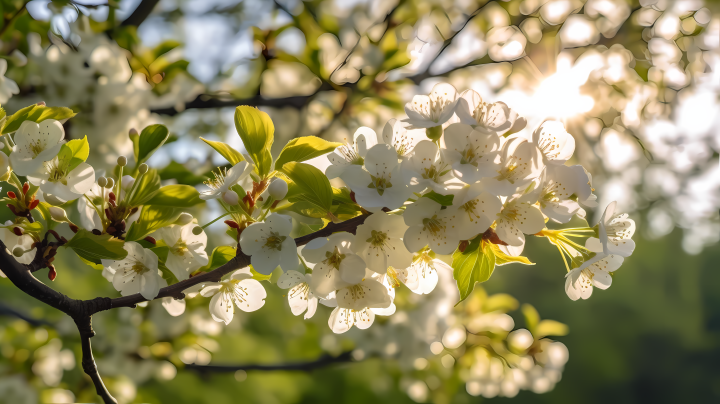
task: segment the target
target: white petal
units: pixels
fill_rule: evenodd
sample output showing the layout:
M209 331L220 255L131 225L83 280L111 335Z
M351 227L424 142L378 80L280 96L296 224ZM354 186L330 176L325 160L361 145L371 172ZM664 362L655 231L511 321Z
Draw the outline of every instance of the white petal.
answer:
M254 279L246 279L239 282L236 287L243 291L244 297L244 301L240 302L236 300L235 302L242 311L249 312L256 311L262 307L265 303L264 299L268 296L260 282Z
M204 288L200 291L200 295L204 297L209 297L214 295L218 292L220 291L221 285L218 283L211 283Z
M171 297L166 297L162 299L162 305L167 311L171 316L176 317L181 315L185 312L186 304L185 299L178 300Z
M308 306L307 311L304 317L304 319L309 319L313 317L316 312L318 305L318 298L311 294L308 300Z
M227 325L232 321L234 313L234 307L230 300L226 298L223 293L218 293L212 297L209 306L209 310L214 320L219 322L223 322Z
M354 322L354 317L350 310L339 308L341 307L336 307L332 312L328 320L328 324L330 328L333 332L337 334L341 334L346 332L353 326Z
M301 283L304 283L305 279L304 274L294 270L290 270L283 273L280 277L277 282L277 286L283 289L288 289L293 287Z
M293 315L297 316L303 313L308 307L308 292L304 284L300 284L292 288L288 293L288 301Z
M345 282L349 284L358 284L365 276L366 263L356 254L348 253L340 263L339 274L340 278Z

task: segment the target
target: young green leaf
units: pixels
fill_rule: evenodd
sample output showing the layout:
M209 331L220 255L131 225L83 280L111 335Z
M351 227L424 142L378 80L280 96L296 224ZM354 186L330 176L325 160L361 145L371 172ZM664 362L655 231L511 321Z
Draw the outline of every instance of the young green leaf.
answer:
M128 205L134 207L143 205L155 195L160 190L160 179L159 175L155 169L151 169L139 179L139 182L134 192L131 196Z
M166 142L169 136L169 131L164 125L158 124L145 127L140 134L137 144L138 145L136 159L138 166L146 161Z
M234 166L236 164L244 160L242 154L227 144L222 142L208 140L201 137L200 139L210 146Z
M208 264L199 270L208 271L213 270L223 265L229 261L236 256L236 251L234 247L228 246L219 246L214 249L210 257Z
M246 150L253 160L260 176L264 177L270 172L272 164L272 157L270 153L270 149L274 140L274 126L268 114L250 106L240 106L236 108L234 117L236 129L243 142Z
M157 193L145 203L147 205L173 207L177 207L181 208L186 207L191 207L203 202L199 197L199 193L193 186L179 184L162 186Z
M469 296L477 282L484 282L488 280L494 271L495 263L495 256L487 243L481 241L481 237L476 237L466 248L464 252L457 250L453 253L452 267L453 269L453 276L457 283L460 294L460 301L464 300Z
M287 162L302 162L322 155L331 152L341 145L341 143L327 141L318 137L312 136L308 136L293 139L283 148L275 163L275 169L278 170Z
M152 232L175 222L180 217L181 209L163 206L155 206L147 205L142 208L139 219L131 225L126 235L126 240L131 241L142 239Z
M8 117L2 128L2 134L16 132L24 121L30 121L38 123L48 119L54 119L60 121L68 119L76 115L70 108L60 107L51 107L39 105L32 105L19 110L14 114Z
M310 203L318 207L324 212L330 212L332 205L332 201L333 191L328 179L319 169L310 165L304 163L288 162L279 171L284 174L300 188L302 192L294 197L294 199L305 201Z
M564 336L568 334L569 330L568 326L564 324L554 320L543 320L539 322L533 335L537 339L539 339L548 336Z
M434 192L436 191L432 191L422 196L430 199L438 203L443 206L451 206L453 202L454 196L455 195L444 195Z
M64 246L73 250L77 255L86 260L96 264L100 264L100 260L104 259L113 260L121 260L127 256L127 252L124 248L124 241L113 237L108 234L96 235L91 232L84 229L79 229L77 233Z
M79 164L86 161L89 155L89 146L86 135L83 139L77 139L71 140L64 144L62 146L58 154L59 166L63 167L67 166L68 171L70 171L77 167Z
M536 309L532 305L525 303L527 304L523 304L521 309L525 319L526 324L526 328L534 335L536 334L536 328L540 321L540 316Z

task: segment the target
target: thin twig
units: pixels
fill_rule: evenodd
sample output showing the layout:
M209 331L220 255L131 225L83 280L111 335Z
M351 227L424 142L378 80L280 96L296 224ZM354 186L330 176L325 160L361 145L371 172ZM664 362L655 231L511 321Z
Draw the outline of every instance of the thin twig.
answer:
M129 17L122 22L120 26L138 26L145 21L159 1L160 0L142 0L141 2Z

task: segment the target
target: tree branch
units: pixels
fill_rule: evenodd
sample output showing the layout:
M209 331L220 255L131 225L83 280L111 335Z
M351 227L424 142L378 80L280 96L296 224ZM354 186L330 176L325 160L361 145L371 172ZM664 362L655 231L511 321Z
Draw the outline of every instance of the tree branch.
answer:
M345 363L352 362L351 352L345 352L336 357L328 355L324 355L314 361L269 365L252 364L246 365L199 365L191 364L185 366L185 369L196 371L202 374L211 373L218 373L235 372L239 370L250 371L310 371L330 365L338 363Z
M24 321L28 323L33 326L39 326L46 325L51 326L52 324L46 320L42 319L37 319L30 316L12 307L0 302L0 316L6 316L15 317Z
M105 297L100 297L90 300L76 300L68 297L44 284L34 277L29 267L19 263L10 253L2 241L0 241L0 267L10 281L23 292L40 301L67 314L75 321L80 335L83 355L82 360L83 369L93 381L98 395L102 398L106 404L116 404L115 399L110 395L99 374L92 354L90 340L95 334L91 324L91 316L96 313L118 307L135 307L136 304L147 301L141 294L136 294L112 299ZM220 281L223 276L238 269L250 266L250 258L239 249L235 257L225 264L212 271L201 274L161 289L155 299L166 297L184 298L183 291L193 286L204 283ZM316 238L328 236L336 232L346 231L354 234L358 226L364 223L369 214L365 214L340 223L331 223L322 229L307 235L295 239L297 246L304 245Z
M281 98L265 98L259 95L250 98L223 100L207 94L201 94L194 100L185 104L185 109L206 109L211 108L234 107L241 105L258 106L281 107L292 107L298 109L305 107L316 94L320 91L332 89L328 87L321 86L315 93L305 96L296 96ZM163 115L174 116L179 112L173 107L152 109L151 112Z
M154 8L159 1L160 0L142 0L140 3L130 16L121 23L121 26L139 26L147 18Z

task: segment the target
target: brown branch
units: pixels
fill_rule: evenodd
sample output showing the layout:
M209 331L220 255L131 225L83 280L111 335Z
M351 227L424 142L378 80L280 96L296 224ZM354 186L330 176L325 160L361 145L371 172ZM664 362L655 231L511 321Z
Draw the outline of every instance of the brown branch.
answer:
M347 363L352 362L351 352L345 352L336 357L328 355L324 355L314 361L269 365L252 364L244 365L199 365L191 364L185 366L185 369L192 370L202 374L211 373L218 373L235 372L239 370L250 371L310 371L330 365L340 363Z
M4 19L2 28L0 28L0 36L4 35L8 28L13 25L16 19L26 11L26 6L29 1L23 4L21 8L16 11L10 18L6 18Z
M121 23L121 26L139 26L150 14L156 5L160 0L142 0L140 3L130 16Z
M281 98L265 98L259 95L243 99L219 99L212 95L206 94L199 95L196 99L185 104L185 109L206 109L211 108L234 107L241 105L277 107L290 107L298 109L304 108L318 92L333 89L329 86L321 86L317 91L310 95L304 96L296 96ZM154 113L171 116L175 115L179 112L173 107L169 107L150 110Z

